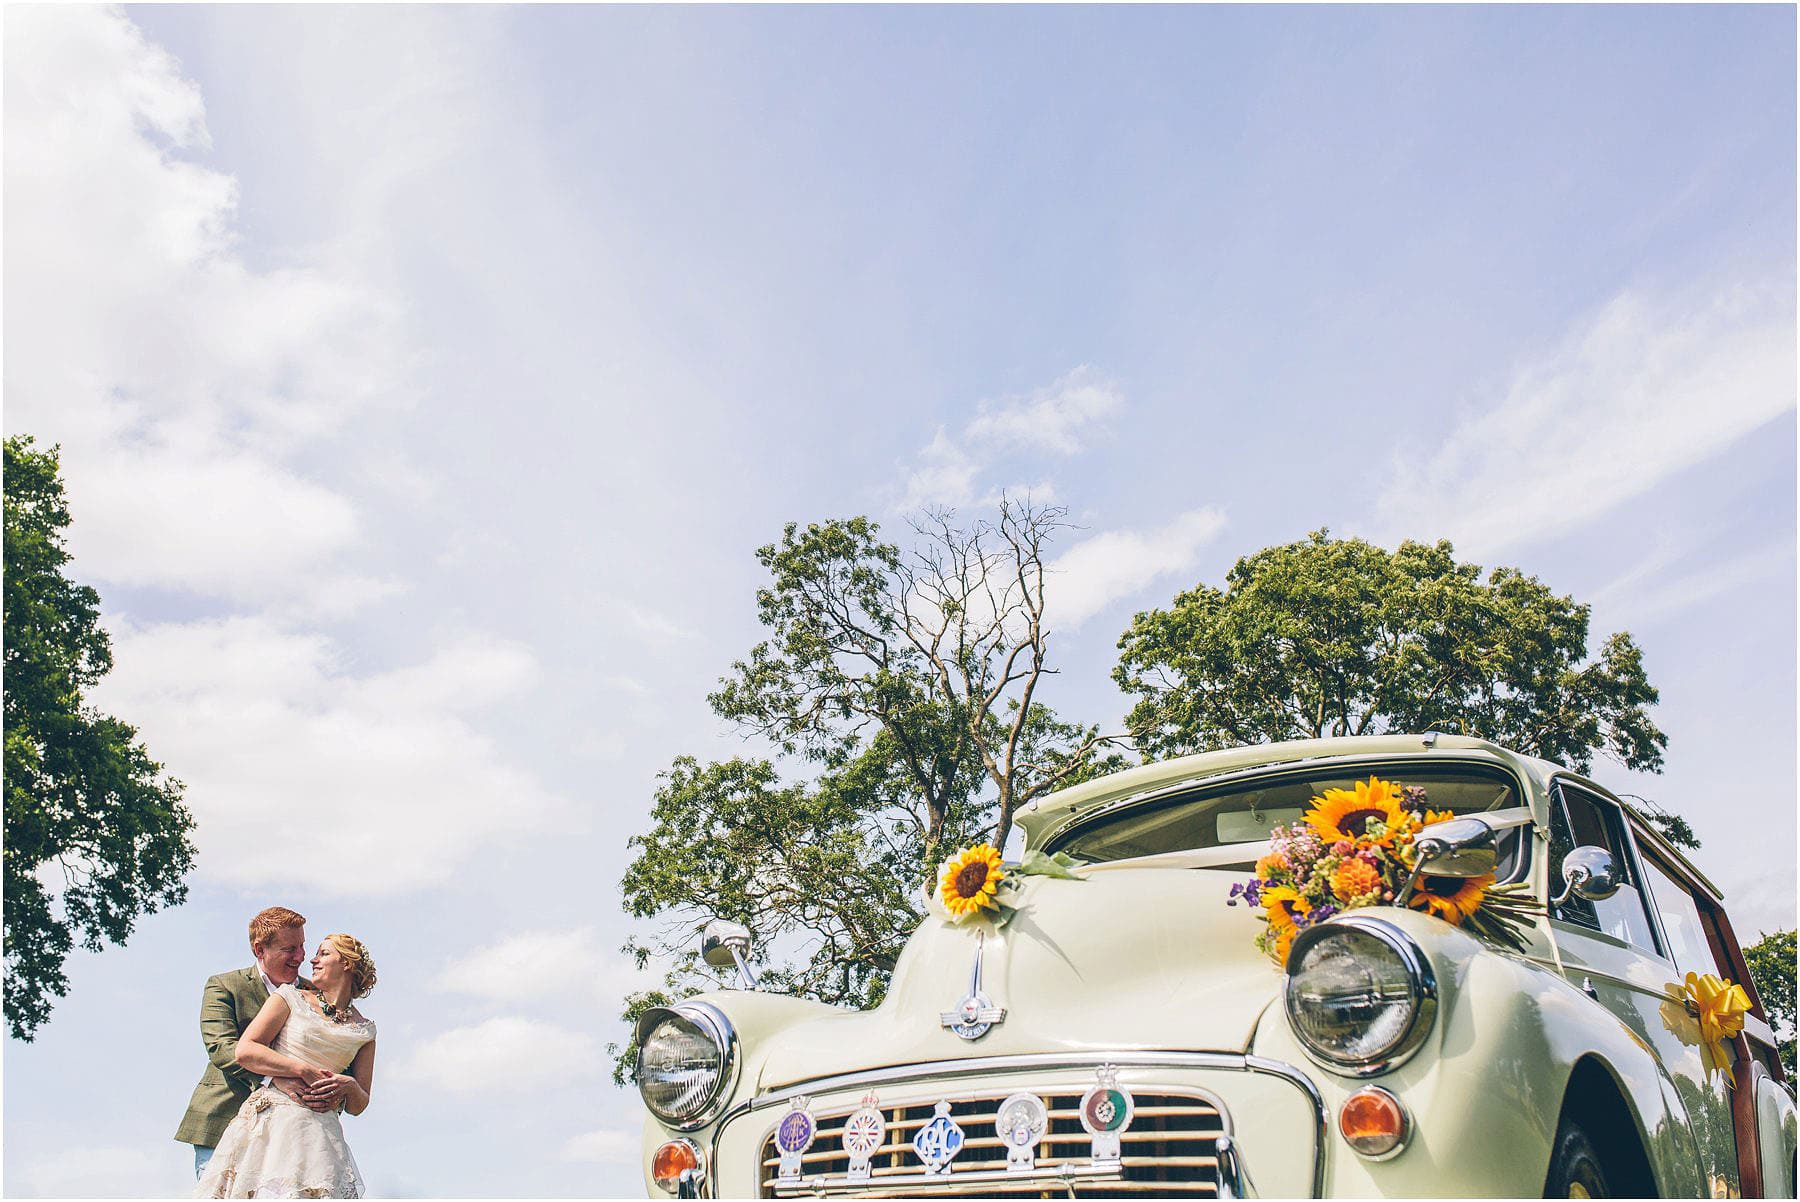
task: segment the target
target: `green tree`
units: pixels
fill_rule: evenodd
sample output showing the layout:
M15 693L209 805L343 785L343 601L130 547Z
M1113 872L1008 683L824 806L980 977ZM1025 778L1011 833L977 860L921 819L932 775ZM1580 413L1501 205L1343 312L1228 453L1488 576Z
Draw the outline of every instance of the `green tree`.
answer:
M1321 530L1299 542L1270 547L1237 561L1222 590L1202 584L1177 596L1169 607L1137 614L1120 640L1114 680L1136 699L1126 723L1146 759L1267 741L1434 730L1477 736L1586 770L1597 750L1634 769L1659 771L1667 739L1648 716L1658 696L1646 677L1639 648L1628 633L1612 634L1589 659L1589 609L1513 568L1483 569L1455 560L1450 542L1405 542L1393 553L1358 539L1333 539ZM1658 824L1686 847L1695 843L1678 819Z
M1037 696L1051 668L1045 613L1046 550L1063 523L1063 511L1003 501L995 518L961 526L952 512L932 512L914 524L910 550L884 542L875 524L863 517L785 528L781 539L755 553L771 578L755 599L767 635L708 698L718 716L773 745L803 776L787 781L769 758L707 764L680 757L660 779L649 831L630 839L636 854L622 881L626 908L657 929L626 947L643 964L655 956L673 964L660 998L710 987L718 977L697 959L693 936L708 917L728 918L752 928L769 985L834 1004L863 1007L879 1002L902 944L922 914L926 887L937 862L957 845L980 840L1003 844L1019 808L1039 796L1125 762L1097 727L1061 722ZM641 993L627 1000L628 1019L653 1002ZM623 1079L633 1050L627 1047L615 1070Z
M166 777L137 740L135 728L89 707L83 695L113 667L109 638L99 624L99 598L95 590L67 579L63 532L71 522L59 475L58 450L36 451L29 436L5 439L4 663L5 771L4 927L6 1020L13 1036L29 1041L69 986L62 967L77 938L90 951L125 942L139 916L186 899L182 877L192 864L191 817L181 802L182 784Z
M1780 1056L1790 1080L1796 1073L1796 930L1790 929L1763 936L1755 945L1744 949L1750 976L1768 1019L1777 1036Z

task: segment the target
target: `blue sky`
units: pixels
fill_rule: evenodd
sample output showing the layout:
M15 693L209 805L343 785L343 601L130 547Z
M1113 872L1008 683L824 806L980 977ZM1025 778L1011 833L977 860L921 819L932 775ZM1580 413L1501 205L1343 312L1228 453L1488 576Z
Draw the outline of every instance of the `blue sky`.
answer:
M128 947L71 959L72 991L35 1044L6 1046L5 1186L12 1195L180 1194L189 1160L170 1137L201 1064L193 1016L204 976L245 962L243 923L276 901L367 940L381 967L376 1101L349 1133L375 1191L449 1196L635 1194L638 1105L604 1076L618 994L632 985L616 883L660 772L676 754L736 754L703 697L755 640L753 551L791 522L867 513L899 532L913 504L980 506L1002 489L1030 489L1072 511L1051 605L1062 672L1047 699L1066 716L1115 725L1128 705L1107 677L1129 615L1224 574L1238 556L1323 526L1381 541L1449 537L1473 561L1516 566L1594 605L1594 638L1628 628L1643 646L1671 747L1663 776L1598 775L1688 815L1745 936L1795 922L1795 16L1788 7L1392 8L11 7L5 12L5 429L63 445L78 577L101 588L119 665L99 694L188 785L201 853L188 905L145 920Z

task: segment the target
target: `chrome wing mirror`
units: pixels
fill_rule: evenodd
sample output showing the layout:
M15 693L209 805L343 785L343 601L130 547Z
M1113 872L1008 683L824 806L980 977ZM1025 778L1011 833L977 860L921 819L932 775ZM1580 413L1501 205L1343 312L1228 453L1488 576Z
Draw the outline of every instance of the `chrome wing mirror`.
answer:
M1479 818L1460 818L1434 824L1420 833L1414 844L1419 870L1426 875L1457 878L1479 877L1496 871L1497 851L1493 830Z
M1590 902L1603 901L1613 896L1624 882L1619 867L1608 850L1597 846L1585 845L1574 849L1565 856L1561 869L1564 882L1563 892L1551 902L1551 906L1562 906L1572 895Z
M1443 821L1426 828L1415 840L1416 868L1396 900L1396 904L1404 906L1424 876L1463 878L1479 877L1495 871L1497 859L1494 830L1482 819L1470 817Z
M722 968L735 967L738 974L740 987L747 990L756 990L761 987L747 960L753 942L750 931L743 925L715 918L707 924L702 933L701 952L703 960L710 966Z

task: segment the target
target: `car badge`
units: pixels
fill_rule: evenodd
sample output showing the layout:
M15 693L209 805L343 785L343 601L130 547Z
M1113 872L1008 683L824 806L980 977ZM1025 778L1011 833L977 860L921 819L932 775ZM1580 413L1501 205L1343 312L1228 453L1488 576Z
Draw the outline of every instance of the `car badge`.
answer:
M800 1176L802 1156L812 1144L817 1131L817 1123L807 1108L808 1099L803 1096L793 1098L791 1110L785 1115L776 1129L775 1142L780 1155L778 1175L780 1179L796 1179Z
M972 1041L981 1038L993 1026L1004 1022L1007 1009L995 1005L982 989L983 952L986 932L978 932L976 952L968 995L952 1010L941 1012L940 1023L962 1039Z
M1048 1114L1044 1103L1036 1095L1022 1092L1011 1095L1000 1105L996 1119L996 1133L1008 1150L1006 1170L1010 1173L1028 1173L1034 1169L1036 1150L1048 1125Z
M871 1158L884 1142L887 1126L886 1121L878 1105L878 1096L872 1092L864 1096L861 1107L846 1119L842 1133L842 1144L849 1158L847 1180L854 1183L870 1181L871 1175Z
M1116 1066L1108 1064L1097 1069L1097 1082L1083 1094L1079 1109L1079 1118L1083 1128L1092 1136L1091 1155L1096 1166L1116 1166L1121 1160L1121 1135L1134 1117L1134 1105L1130 1093L1118 1086Z
M934 1117L916 1133L912 1142L915 1151L930 1175L947 1175L950 1170L950 1163L961 1149L965 1141L964 1131L949 1115L949 1102L940 1100L936 1105Z

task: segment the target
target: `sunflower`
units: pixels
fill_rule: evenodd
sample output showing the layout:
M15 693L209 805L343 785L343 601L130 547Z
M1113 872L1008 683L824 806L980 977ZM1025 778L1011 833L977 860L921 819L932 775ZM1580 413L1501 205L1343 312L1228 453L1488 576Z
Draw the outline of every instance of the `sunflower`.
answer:
M1416 820L1402 807L1400 789L1392 783L1372 777L1366 782L1355 782L1353 790L1329 789L1315 799L1304 820L1328 844L1341 840L1369 842L1386 845L1396 836L1416 826ZM1371 818L1385 823L1386 834L1372 841L1365 827Z
M1298 891L1290 886L1276 886L1262 889L1260 897L1270 926L1279 933L1286 932L1290 937L1298 928L1297 919L1310 911L1311 906Z
M998 909L994 894L1004 876L999 851L989 844L979 844L966 849L950 859L943 868L939 888L939 896L954 921L960 921L984 909Z
M1297 919L1311 911L1311 905L1291 886L1276 886L1262 889L1261 896L1272 937L1273 955L1279 964L1285 965L1291 944L1299 930Z
M1495 874L1489 873L1475 878L1459 878L1427 876L1420 880L1416 890L1408 901L1409 908L1421 910L1452 924L1459 926L1480 907L1488 887L1495 883Z

